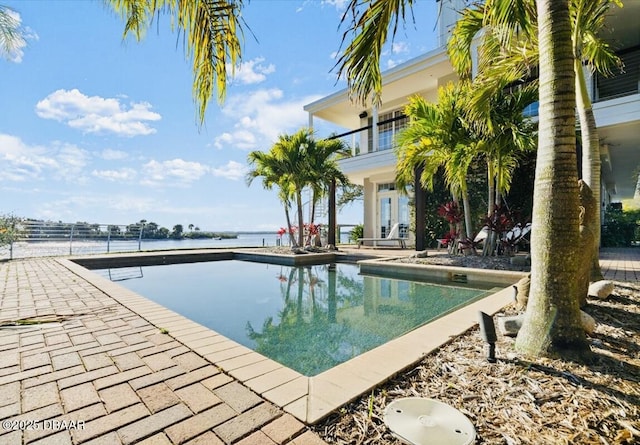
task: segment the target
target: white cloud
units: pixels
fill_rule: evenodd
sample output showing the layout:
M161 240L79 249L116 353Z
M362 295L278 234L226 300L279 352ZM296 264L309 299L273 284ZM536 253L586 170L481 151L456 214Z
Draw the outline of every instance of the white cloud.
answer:
M323 0L321 4L327 4L334 7L339 11L343 11L347 8L346 7L349 2L349 0Z
M88 162L89 156L88 152L74 145L56 142L49 147L36 145L30 146L17 137L0 133L0 159L3 167L0 171L0 180L19 182L45 179L46 175L56 179L62 179L72 182L82 182L85 178L83 171Z
M239 129L232 132L233 133L226 132L216 138L214 143L215 147L221 149L226 146L231 146L245 150L250 150L256 147L257 142L256 137L252 132L243 129Z
M177 158L176 159L159 162L155 160L152 160L142 166L142 173L144 177L141 182L143 185L156 186L165 184L172 186L185 186L197 180L210 171L210 167L206 165L196 162L192 162Z
M102 159L107 160L122 160L127 158L128 157L128 153L120 150L108 149L104 149L99 155Z
M233 82L237 81L242 84L255 84L263 82L268 74L275 72L275 66L272 64L265 65L263 63L265 59L260 57L242 63L235 67L235 73L233 77Z
M386 65L387 69L390 69L398 65L401 62L396 61L392 59L388 59L386 62Z
M232 131L225 132L214 139L214 146L218 148L232 147L245 150L262 149L267 149L277 138L281 134L294 131L308 124L308 115L303 109L304 105L318 99L321 96L312 96L291 100L285 99L282 90L273 88L257 90L245 95L238 95L229 99L223 110L224 114L236 123Z
M394 54L409 53L409 46L408 42L393 42L392 45L391 52Z
M213 168L211 171L214 176L223 177L232 180L238 180L244 178L248 170L247 166L238 162L234 161L229 161L227 164L218 168Z
M67 144L55 143L54 146L57 150L56 157L60 167L58 171L58 176L62 177L70 181L84 181L86 178L83 173L84 167L87 165L89 157L89 153L85 150L71 144Z
M114 194L94 193L82 190L61 199L51 200L43 203L32 216L38 218L69 221L87 220L87 215L107 210L113 220L88 220L102 223L125 224L132 221L131 215L143 215L157 208L158 203L155 199L127 194Z
M147 123L161 119L160 114L151 111L152 106L146 102L130 103L128 107L122 104L119 99L111 98L104 98L97 96L86 96L77 89L71 90L57 90L36 104L36 112L39 117L64 122L71 127L81 130L87 133L112 133L122 136L148 135L157 132Z
M92 173L93 176L104 179L110 181L125 181L127 182L133 180L137 175L135 170L130 168L123 168L116 170L93 170Z

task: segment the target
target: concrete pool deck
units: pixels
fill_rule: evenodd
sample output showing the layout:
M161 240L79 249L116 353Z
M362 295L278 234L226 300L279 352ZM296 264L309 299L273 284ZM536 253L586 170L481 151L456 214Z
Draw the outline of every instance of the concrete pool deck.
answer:
M185 318L89 271L67 259L46 258L0 262L0 322L31 317L56 315L43 324L0 328L0 419L7 421L0 429L0 443L15 444L27 443L152 444L325 444L298 419L312 422L398 371L418 360L423 355L474 324L479 306L470 306L467 314L459 311L436 322L398 339L386 351L383 346L312 378L304 377ZM601 262L606 278L624 281L640 280L640 249L604 250ZM483 301L482 310L493 313L508 301L509 295L500 292Z

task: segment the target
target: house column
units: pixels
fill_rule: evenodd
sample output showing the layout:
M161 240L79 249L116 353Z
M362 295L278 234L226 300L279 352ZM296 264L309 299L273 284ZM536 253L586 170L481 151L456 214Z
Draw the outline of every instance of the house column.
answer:
M376 223L377 195L374 188L374 185L369 178L365 178L363 183L364 189L363 209L364 213L364 218L363 222L364 226L364 237L369 238L376 237Z
M314 122L313 115L310 111L308 114L308 126L310 130L313 130L314 126Z

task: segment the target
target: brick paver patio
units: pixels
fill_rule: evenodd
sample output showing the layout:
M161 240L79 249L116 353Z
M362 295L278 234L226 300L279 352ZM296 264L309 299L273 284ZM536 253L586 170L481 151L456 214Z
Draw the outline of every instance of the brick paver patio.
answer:
M326 444L300 421L264 399L196 353L77 275L53 258L0 262L0 436L0 444L101 444L110 445L127 444L162 445L168 444L319 445ZM640 281L640 248L604 249L602 253L602 270L607 279L635 282ZM13 320L25 320L38 316L39 324L6 325Z
M45 323L0 328L0 441L3 445L22 444L183 444L261 444L321 445L325 443L302 423L223 373L209 362L74 274L53 258L9 261L0 264L0 322L37 317Z

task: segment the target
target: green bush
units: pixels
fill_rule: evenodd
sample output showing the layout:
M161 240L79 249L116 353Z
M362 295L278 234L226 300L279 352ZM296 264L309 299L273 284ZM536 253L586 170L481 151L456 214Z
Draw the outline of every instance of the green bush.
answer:
M354 243L357 243L359 238L363 238L364 236L364 226L363 224L359 224L354 227L349 233L349 240Z
M19 224L21 219L12 215L0 215L0 246L4 246L10 244L19 238L20 234Z
M605 213L601 234L601 242L603 247L625 247L633 245L633 242L640 239L640 209L623 211L620 207L610 206Z

